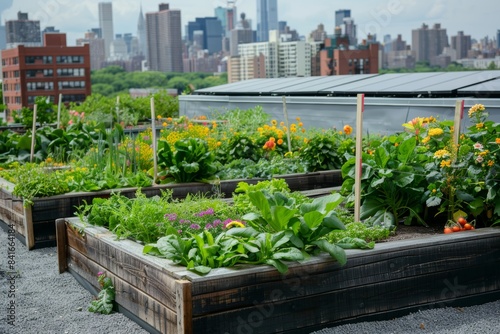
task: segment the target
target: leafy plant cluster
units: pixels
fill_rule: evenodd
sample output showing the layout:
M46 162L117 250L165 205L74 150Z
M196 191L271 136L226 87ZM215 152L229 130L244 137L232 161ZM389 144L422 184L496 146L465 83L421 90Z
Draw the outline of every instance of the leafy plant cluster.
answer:
M372 141L367 144L363 153L361 220L369 219L373 223L387 226L396 225L403 220L406 225L416 221L426 225L426 219L435 219L431 214L444 221L454 220L458 217L472 217L485 226L500 223L500 201L498 201L500 164L497 153L500 149L499 124L488 119L488 114L484 105L474 105L469 110L468 115L472 124L460 137L457 144L454 140L453 121L439 121L432 117L426 118L416 118L403 125L405 132ZM354 183L355 161L353 157L342 166L343 179L342 193L349 197L349 204L353 202L352 194Z
M101 291L100 291L95 299L91 303L88 308L88 311L95 313L110 314L113 310L114 303L116 292L113 284L111 278L107 277L106 273L100 272L98 274L98 282L101 287Z

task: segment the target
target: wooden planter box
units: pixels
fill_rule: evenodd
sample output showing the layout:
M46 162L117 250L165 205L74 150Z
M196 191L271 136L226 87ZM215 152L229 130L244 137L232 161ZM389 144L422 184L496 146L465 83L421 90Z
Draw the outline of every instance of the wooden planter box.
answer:
M36 198L32 206L25 206L22 198L17 197L12 194L14 187L12 183L0 178L0 226L5 229L8 225L12 225L18 239L30 249L56 246L55 219L75 216L76 207L81 206L86 202L91 204L93 197L108 198L112 192L119 192L126 197L134 197L138 188L125 188L94 192L69 193L56 196ZM254 184L264 179L243 179L239 180L222 180L218 185L203 183L190 183L159 185L140 189L142 193L149 197L161 194L161 190L172 189L174 198L183 198L190 194L196 193L211 194L221 193L227 198L231 197L239 182L243 181ZM339 187L342 183L341 170L333 170L310 173L284 175L275 177L285 179L292 191L301 191L317 189L323 189L327 191L332 187Z
M142 254L143 246L130 240L117 241L114 235L102 227L85 227L76 217L57 220L57 247L60 273L69 270L80 283L95 293L98 287L97 272L103 271L112 279L116 289L116 301L119 309L152 333L306 333L343 323L394 317L424 308L459 305L463 306L497 300L500 296L500 229L488 228L465 232L377 244L374 250L347 250L348 262L343 268L326 255L313 258L303 263L291 263L288 274L282 275L272 267L260 266L216 269L206 276L199 276L164 259Z

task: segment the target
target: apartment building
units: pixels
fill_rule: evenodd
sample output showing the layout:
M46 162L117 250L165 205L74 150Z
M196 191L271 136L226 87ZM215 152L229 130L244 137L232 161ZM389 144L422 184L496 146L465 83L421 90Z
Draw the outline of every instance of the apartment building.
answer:
M90 50L88 44L80 46L67 46L65 33L44 33L43 46L31 47L19 45L15 48L2 50L1 54L2 62L3 92L4 102L10 112L26 107L32 107L36 97L44 96L54 103L59 103L59 94L62 94L62 102L74 102L83 101L91 92L90 69Z

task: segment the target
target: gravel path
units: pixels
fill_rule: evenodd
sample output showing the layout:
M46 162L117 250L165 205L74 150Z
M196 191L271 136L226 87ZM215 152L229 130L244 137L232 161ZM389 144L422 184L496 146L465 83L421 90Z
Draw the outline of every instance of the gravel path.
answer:
M15 273L13 286L10 281L8 250L8 234L0 227L0 272L1 298L0 333L18 334L60 333L91 334L101 333L112 334L142 334L147 332L131 320L119 313L108 315L94 314L86 310L93 296L86 290L68 273L58 274L56 248L52 247L30 251L16 239L14 265ZM421 333L450 334L467 333L500 334L500 301L477 306L461 308L447 308L421 311L395 320L350 324L314 332L316 334L374 334L378 333L391 334ZM7 323L8 307L12 301L15 305L15 318L13 326ZM15 297L9 296L13 292Z

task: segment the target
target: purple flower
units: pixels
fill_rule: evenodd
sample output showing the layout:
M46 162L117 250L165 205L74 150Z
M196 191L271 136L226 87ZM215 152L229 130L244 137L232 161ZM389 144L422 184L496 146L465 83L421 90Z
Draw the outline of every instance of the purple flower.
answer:
M222 224L222 221L218 219L217 219L213 221L212 226L215 227L216 227Z
M97 275L98 277L104 275L104 272L101 271L97 273Z
M179 222L179 223L184 224L189 224L190 222L190 220L185 219L181 219Z
M172 213L170 214L166 214L165 213L164 218L166 218L170 221L175 221L177 219L177 215L176 213Z
M214 209L212 208L210 208L208 209L195 214L195 216L202 217L206 215L213 215L214 213Z
M196 230L200 229L200 226L197 224L191 224L189 227L192 229Z
M208 229L206 230L211 229L214 227L212 224L211 224L209 223L205 225L205 229Z
M177 232L180 234L184 233L183 232L180 228Z

